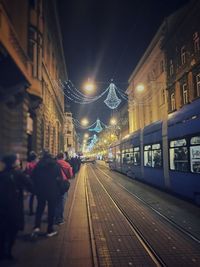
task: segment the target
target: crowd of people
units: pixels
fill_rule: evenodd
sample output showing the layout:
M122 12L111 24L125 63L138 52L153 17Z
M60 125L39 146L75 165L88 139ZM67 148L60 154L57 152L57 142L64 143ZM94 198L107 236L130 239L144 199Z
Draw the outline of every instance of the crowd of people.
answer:
M30 234L31 237L36 236L40 231L42 217L47 204L48 210L47 237L51 237L57 234L57 232L54 228L55 224L60 225L64 223L64 209L69 186L69 179L74 178L76 173L80 170L81 161L79 157L75 157L69 158L68 153L59 153L55 158L47 151L43 151L39 157L37 155L34 151L31 151L25 169L22 168L18 155L13 154L4 156L1 160L3 167L0 173L0 260L7 259L13 259L12 250L17 234L19 230L24 230L24 192L25 190L30 193L29 204L29 215L31 216L35 214L35 220L33 230ZM67 188L62 186L68 184Z

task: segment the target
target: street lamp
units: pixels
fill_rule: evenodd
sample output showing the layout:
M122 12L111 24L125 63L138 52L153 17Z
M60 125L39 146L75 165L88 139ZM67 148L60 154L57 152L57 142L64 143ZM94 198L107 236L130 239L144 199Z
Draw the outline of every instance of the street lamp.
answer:
M138 93L142 93L145 89L145 85L143 83L139 83L136 87L136 89Z
M83 126L87 126L89 123L88 119L87 118L83 118L81 121L81 125Z
M95 85L94 82L89 79L87 79L89 80L85 83L84 88L87 92L91 92L95 89Z
M110 123L113 127L114 126L118 123L117 122L116 118L111 118Z
M84 138L88 138L89 136L88 132L87 134L86 132L84 135Z

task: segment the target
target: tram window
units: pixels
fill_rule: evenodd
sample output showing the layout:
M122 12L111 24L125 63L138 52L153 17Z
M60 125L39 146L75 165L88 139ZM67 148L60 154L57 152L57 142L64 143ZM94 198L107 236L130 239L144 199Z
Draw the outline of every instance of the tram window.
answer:
M170 142L170 169L173 170L180 171L184 171L184 172L188 171L189 164L188 163L188 152L186 139L178 139L180 140L175 140Z
M144 146L144 166L151 167L152 167L152 154L151 145L147 145L149 146Z
M140 164L140 148L138 147L134 147L133 152L133 162L135 166L141 165Z
M161 149L161 145L159 144L153 144L152 147L152 167L157 168L161 167L162 165L162 160Z
M192 137L190 141L190 162L191 172L196 173L200 173L200 136L194 136L196 137Z

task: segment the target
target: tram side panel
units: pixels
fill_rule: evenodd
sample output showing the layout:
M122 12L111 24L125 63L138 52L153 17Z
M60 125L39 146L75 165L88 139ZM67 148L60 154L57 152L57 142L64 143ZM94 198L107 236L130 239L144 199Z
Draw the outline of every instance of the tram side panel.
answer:
M168 127L169 158L169 164L170 186L171 190L176 193L180 195L191 199L195 201L200 204L200 117L193 118L195 119L186 120L175 124Z
M143 151L144 163L143 161L144 169L144 181L148 183L156 186L160 188L165 188L164 176L163 167L162 144L162 122L157 122L144 128L143 135Z

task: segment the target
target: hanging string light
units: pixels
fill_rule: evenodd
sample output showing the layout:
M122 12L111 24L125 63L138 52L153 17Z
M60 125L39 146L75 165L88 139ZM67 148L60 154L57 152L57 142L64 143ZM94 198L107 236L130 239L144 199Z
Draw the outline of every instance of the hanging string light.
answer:
M107 96L104 102L110 109L116 109L120 104L122 100L116 95L118 94L123 100L127 101L128 99L127 95L120 89L116 87L114 83L112 81L110 84L100 95L96 96L89 96L84 94L78 90L70 80L64 83L59 80L53 82L54 86L55 86L60 89L65 96L71 101L78 104L83 104L83 105L92 103L99 100L101 98L108 92Z

